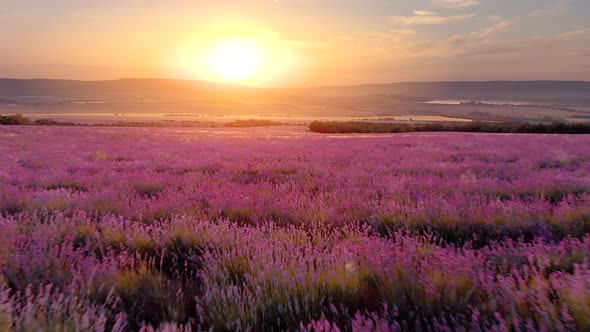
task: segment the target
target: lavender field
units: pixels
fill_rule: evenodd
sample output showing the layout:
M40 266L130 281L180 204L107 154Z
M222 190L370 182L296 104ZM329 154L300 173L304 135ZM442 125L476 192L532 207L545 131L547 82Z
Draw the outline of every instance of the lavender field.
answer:
M296 127L234 129L224 128L202 129L13 126L0 128L0 331L279 331L590 331L590 136L510 134L423 133L380 135L326 135L310 133Z

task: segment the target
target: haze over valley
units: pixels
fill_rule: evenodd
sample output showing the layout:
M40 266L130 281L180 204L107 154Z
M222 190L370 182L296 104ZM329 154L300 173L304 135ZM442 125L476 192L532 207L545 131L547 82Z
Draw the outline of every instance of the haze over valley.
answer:
M560 81L546 81L444 82L373 84L346 86L295 88L256 88L235 84L185 80L153 79L125 79L106 81L86 81L41 79L37 80L0 79L0 112L4 114L21 113L34 117L47 117L85 122L121 120L201 119L246 118L279 119L289 122L307 122L313 119L351 119L380 120L436 119L440 117L493 121L590 121L590 82Z

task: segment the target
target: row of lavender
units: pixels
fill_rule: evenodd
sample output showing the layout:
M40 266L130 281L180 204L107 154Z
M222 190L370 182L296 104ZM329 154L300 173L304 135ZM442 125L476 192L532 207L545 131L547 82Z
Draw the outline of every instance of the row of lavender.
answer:
M262 130L197 130L110 128L11 128L0 133L0 330L153 330L276 330L299 328L303 330L590 330L590 195L590 138L582 136L442 134L414 134L373 137L323 137L282 128L270 135Z

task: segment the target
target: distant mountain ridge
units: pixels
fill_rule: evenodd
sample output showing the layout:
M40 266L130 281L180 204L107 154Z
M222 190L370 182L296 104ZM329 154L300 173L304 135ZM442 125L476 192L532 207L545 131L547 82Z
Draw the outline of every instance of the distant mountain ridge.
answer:
M263 96L323 97L327 98L354 97L372 95L392 95L413 97L425 99L498 100L558 100L579 99L590 100L590 82L584 81L491 81L433 82L407 82L383 84L367 84L352 86L337 86L298 88L256 88L239 85L190 80L133 78L99 81L60 80L54 79L18 79L0 78L0 99L10 99L28 97L54 98L68 100L107 100L111 101L132 100L172 100L179 101L232 96L238 98L259 98Z
M383 84L367 84L352 86L319 87L311 89L326 95L340 94L344 91L356 94L397 94L424 98L441 99L514 99L518 100L533 99L581 99L590 99L590 82L586 81L450 81L446 82L406 82Z
M12 79L0 78L0 97L5 99L26 96L50 97L68 99L105 99L109 100L155 98L174 99L192 98L196 92L207 94L241 90L245 88L238 85L191 80L169 79L141 79L129 78L113 80L95 81L46 79Z

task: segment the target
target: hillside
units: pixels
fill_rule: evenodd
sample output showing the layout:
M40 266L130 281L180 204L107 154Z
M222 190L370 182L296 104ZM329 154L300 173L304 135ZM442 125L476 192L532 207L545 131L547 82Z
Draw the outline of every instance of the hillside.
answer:
M206 117L216 116L295 117L358 117L417 116L429 115L495 121L551 121L558 120L585 121L590 119L590 82L572 81L519 81L469 82L429 82L374 84L347 86L296 88L256 88L239 85L187 80L165 79L123 79L104 81L53 80L48 79L0 79L0 113L42 114L48 116L69 113L116 114L120 113L135 114L139 113L184 115Z

